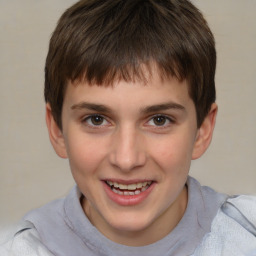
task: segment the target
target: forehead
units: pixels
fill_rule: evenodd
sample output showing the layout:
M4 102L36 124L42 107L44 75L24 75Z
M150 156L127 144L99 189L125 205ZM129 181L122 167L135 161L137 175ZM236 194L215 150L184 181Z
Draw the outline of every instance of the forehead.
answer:
M63 107L73 108L78 108L83 105L84 102L107 106L110 108L116 108L118 111L126 108L133 109L144 108L144 107L162 104L174 104L186 107L188 105L193 104L188 92L188 85L186 80L180 81L174 77L164 78L158 75L158 73L153 73L147 76L147 80L138 80L130 82L127 82L123 80L116 82L110 85L95 85L84 82L68 83L67 89L65 94Z
M172 83L173 81L182 83L183 80L187 80L184 83L188 84L188 80L182 78L174 66L169 73L165 70L155 61L150 61L146 63L138 63L138 66L136 68L132 66L125 66L117 70L113 69L113 72L108 73L99 78L97 75L88 75L88 71L86 70L73 81L69 78L67 82L68 87L73 86L86 85L104 87L115 87L120 84L125 84L123 83L146 85L150 87L154 86L155 87L167 82L168 83Z

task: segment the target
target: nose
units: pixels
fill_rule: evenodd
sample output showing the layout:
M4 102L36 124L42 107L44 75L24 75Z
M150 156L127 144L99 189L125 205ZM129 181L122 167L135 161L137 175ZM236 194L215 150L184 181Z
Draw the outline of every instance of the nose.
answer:
M121 171L125 171L127 172L136 168L145 165L147 156L146 155L146 149L145 151L142 135L134 128L128 126L119 129L113 136L112 141L111 151L109 157L110 161L113 166L118 167Z

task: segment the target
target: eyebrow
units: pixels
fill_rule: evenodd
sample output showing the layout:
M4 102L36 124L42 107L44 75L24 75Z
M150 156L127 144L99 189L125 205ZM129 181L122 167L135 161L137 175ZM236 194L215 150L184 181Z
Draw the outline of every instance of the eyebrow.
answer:
M141 111L143 114L147 114L171 109L183 111L187 110L185 108L185 107L180 104L172 102L168 102L166 103L158 104L150 106L145 107L141 109ZM71 108L73 110L79 110L86 109L96 111L96 112L111 113L113 112L110 108L104 105L100 104L91 103L85 102L80 102L80 103L72 105Z
M180 104L172 102L168 102L168 103L159 104L146 107L142 109L142 113L146 114L154 112L164 111L165 110L169 110L171 109L185 111L185 107Z
M91 103L85 102L80 102L82 103L75 104L71 106L71 109L74 110L80 110L85 109L92 110L98 112L110 113L112 112L111 109L104 105Z

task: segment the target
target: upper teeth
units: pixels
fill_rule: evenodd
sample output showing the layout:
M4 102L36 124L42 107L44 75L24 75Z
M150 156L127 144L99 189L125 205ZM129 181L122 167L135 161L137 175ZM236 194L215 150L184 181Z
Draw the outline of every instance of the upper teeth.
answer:
M107 181L108 185L113 186L116 188L118 188L124 190L135 190L146 186L151 184L152 182L153 181L139 182L141 183L127 184L123 184L115 182L109 181Z

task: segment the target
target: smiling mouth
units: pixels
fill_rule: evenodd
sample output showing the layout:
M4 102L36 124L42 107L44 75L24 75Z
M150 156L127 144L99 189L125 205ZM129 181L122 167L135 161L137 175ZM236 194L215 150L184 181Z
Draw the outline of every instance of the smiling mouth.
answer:
M138 195L148 189L152 183L152 181L147 181L138 183L130 184L123 184L115 182L110 181L106 181L106 184L110 187L113 192L119 195L130 196Z

